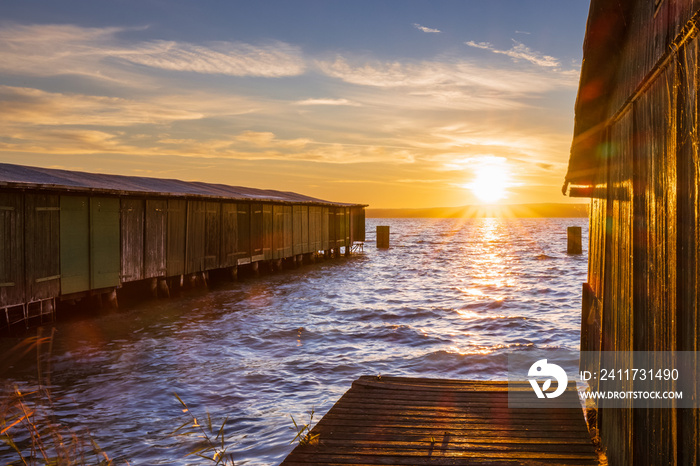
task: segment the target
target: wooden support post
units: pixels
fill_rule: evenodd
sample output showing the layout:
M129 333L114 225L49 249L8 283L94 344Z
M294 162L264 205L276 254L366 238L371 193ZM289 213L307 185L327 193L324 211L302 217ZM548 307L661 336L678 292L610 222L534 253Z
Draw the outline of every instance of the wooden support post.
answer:
M238 279L238 268L237 266L233 266L230 272L232 281L237 281ZM258 262L254 263L257 264L257 263Z
M149 283L151 296L154 298L158 298L158 279L156 278L152 278Z
M158 294L167 298L171 297L170 296L170 292L169 289L168 284L165 278L162 278L158 279Z
M376 243L378 249L388 249L390 246L390 226L376 226Z
M110 292L106 293L106 296L107 302L110 308L114 309L118 309L117 293L117 289L115 288L110 291Z
M581 227L576 226L572 226L567 228L567 254L582 254L582 231Z

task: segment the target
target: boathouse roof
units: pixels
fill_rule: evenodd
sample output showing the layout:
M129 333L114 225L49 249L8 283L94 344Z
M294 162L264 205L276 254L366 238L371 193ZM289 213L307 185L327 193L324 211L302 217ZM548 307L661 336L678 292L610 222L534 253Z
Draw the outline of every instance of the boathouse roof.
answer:
M332 202L292 192L244 187L194 181L92 173L0 163L0 187L52 190L75 192L94 192L106 194L121 195L196 196L241 200L292 203L324 204L339 206L366 206L359 204Z
M603 142L608 121L618 109L613 104L617 96L611 95L621 71L629 64L622 59L625 45L630 28L630 13L634 6L634 2L629 0L621 0L613 2L592 0L590 7L583 47L584 59L582 63L579 86L575 107L575 124L568 168L562 191L567 195L568 188L572 188L568 195L574 196L581 195L576 193L589 193L593 186L597 167L604 159L604 151Z

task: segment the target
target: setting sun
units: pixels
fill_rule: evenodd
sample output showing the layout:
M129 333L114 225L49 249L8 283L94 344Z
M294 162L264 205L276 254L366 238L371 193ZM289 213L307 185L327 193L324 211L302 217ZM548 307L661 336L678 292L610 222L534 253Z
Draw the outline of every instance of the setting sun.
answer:
M505 164L505 159L496 157L485 157L479 161L479 165L474 171L474 178L472 182L465 185L482 202L489 203L498 201L507 197L508 191L508 187L512 185L508 170Z

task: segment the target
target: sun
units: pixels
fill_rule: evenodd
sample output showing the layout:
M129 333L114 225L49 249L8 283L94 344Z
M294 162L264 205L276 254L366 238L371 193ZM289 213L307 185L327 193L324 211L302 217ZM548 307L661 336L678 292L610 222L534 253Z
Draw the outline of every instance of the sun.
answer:
M474 178L472 182L464 186L472 191L477 198L484 203L494 203L507 197L508 193L508 188L512 186L508 169L505 163L505 159L497 157L485 157L477 161L478 165L474 170Z

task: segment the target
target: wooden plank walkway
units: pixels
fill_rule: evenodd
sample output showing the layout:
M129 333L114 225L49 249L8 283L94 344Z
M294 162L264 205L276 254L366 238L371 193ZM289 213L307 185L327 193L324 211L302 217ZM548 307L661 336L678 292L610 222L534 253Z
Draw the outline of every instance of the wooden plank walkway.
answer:
M288 466L305 464L344 465L452 465L475 464L505 465L524 464L592 465L599 464L599 459L586 426L582 410L575 408L540 409L536 408L512 409L508 407L508 382L470 381L391 377L360 377L311 431L319 435L318 441L311 445L297 446L281 465ZM561 397L576 397L575 392L566 392Z

